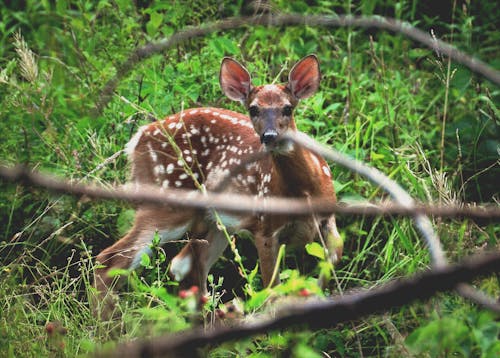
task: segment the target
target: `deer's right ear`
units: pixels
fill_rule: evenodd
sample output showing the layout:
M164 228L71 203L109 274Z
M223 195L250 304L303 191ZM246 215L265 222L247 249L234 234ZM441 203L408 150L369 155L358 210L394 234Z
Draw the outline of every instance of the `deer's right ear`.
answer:
M219 79L221 87L226 96L232 100L239 101L244 103L250 93L251 87L251 77L247 70L239 63L231 58L225 57L222 62Z

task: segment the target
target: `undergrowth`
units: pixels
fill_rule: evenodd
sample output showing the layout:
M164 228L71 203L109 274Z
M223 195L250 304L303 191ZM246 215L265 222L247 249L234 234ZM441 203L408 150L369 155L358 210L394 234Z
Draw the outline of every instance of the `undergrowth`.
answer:
M352 28L327 29L311 27L269 28L255 27L219 33L189 42L141 63L120 83L112 100L101 116L91 116L101 88L116 73L116 67L138 46L170 35L184 27L256 11L245 2L195 1L188 4L153 1L84 1L29 2L8 4L0 8L0 162L9 164L22 163L37 169L84 182L117 185L126 183L128 168L124 155L106 161L123 148L139 125L149 122L146 111L158 118L193 106L218 106L240 110L238 106L224 99L217 82L221 57L230 55L245 63L257 83L284 81L291 65L309 52L318 54L323 76L320 93L300 104L294 116L300 129L322 142L382 170L423 203L499 202L499 89L461 66L396 34ZM337 222L345 244L343 261L331 272L319 246L311 245L303 255L285 250L281 263L281 285L272 289L262 288L252 237L240 236L212 269L209 285L212 294L202 314L197 312L194 292L181 290L167 275L169 260L179 247L155 248L153 259L144 258L139 271L127 274L129 286L120 293L118 320L95 319L89 303L95 293L91 286L95 255L127 232L133 219L134 209L124 203L50 194L43 190L2 183L0 206L0 356L77 356L113 348L117 342L178 331L201 324L208 326L275 312L284 303L299 302L307 297L340 294L357 287L367 288L429 267L429 255L410 219L338 216ZM288 330L228 343L201 352L215 357L234 356L446 356L450 355L494 357L500 353L498 317L450 293L323 331ZM318 14L377 14L395 17L413 24L500 69L498 6L493 2L458 1L442 12L417 1L331 1L277 1L270 3L270 11ZM479 250L498 248L500 227L489 221L434 219L434 225L452 262ZM331 163L338 200L348 203L364 200L385 200L388 196L363 178ZM472 284L497 298L500 292L497 275ZM318 276L327 274L330 280L324 291L317 285Z

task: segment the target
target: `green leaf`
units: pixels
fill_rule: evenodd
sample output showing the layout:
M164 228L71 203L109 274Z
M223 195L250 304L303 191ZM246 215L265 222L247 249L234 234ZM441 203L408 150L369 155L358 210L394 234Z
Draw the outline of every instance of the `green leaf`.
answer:
M122 276L126 276L130 275L130 271L126 269L110 269L108 272L108 276L111 277Z
M150 20L146 25L146 29L148 34L151 36L155 35L163 21L163 14L154 11L150 13Z
M247 310L253 310L258 308L262 306L263 304L267 299L268 298L271 291L269 289L265 289L256 293L247 301L246 305L245 305Z
M135 216L135 210L131 209L126 209L128 210L122 210L119 215L117 219L117 226L118 232L120 236L124 236L130 229L132 227Z
M306 244L305 249L306 247L306 252L310 255L318 258L322 260L326 259L325 258L325 253L324 249L320 244L316 242L314 242Z
M300 343L294 347L293 354L294 357L311 358L321 358L322 356L310 347L303 343Z
M334 184L335 192L338 194L345 188L351 185L352 183L352 181L349 181L342 183L334 179L333 184Z
M150 267L151 260L148 254L147 253L143 253L141 257L141 260L140 265L143 267Z

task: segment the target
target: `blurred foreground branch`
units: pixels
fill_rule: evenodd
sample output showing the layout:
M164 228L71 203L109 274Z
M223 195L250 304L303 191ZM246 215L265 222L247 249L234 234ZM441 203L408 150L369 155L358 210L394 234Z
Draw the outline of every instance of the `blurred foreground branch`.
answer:
M367 203L352 205L335 204L330 201L315 199L310 200L281 198L264 198L257 200L251 196L223 193L202 192L179 189L161 189L155 186L141 186L140 191L124 188L107 187L77 183L39 172L20 166L10 167L0 166L0 178L12 182L23 185L47 189L53 192L74 195L84 195L92 198L120 200L135 203L147 203L155 205L171 205L182 207L215 209L239 213L267 213L297 215L302 215L310 213L335 213L347 215L363 215L374 216L378 215L391 216L412 216L419 213L442 217L461 217L466 218L500 220L500 206L450 206L416 205L410 208L406 206L395 204L390 202L378 205Z
M102 357L155 357L159 356L176 357L196 357L197 349L208 346L212 347L221 343L281 329L289 329L294 326L313 329L330 328L340 323L359 319L368 315L405 305L417 300L428 299L437 293L452 290L460 283L470 281L477 277L482 276L500 271L500 252L495 252L466 258L461 263L437 268L423 272L412 277L393 281L377 288L349 294L324 300L305 301L299 305L293 305L283 309L273 318L262 319L222 328L200 329L195 329L148 340L142 340L121 344L114 352L102 353Z
M348 27L377 28L402 34L442 55L448 56L453 60L467 67L472 71L480 74L495 84L500 85L500 71L495 70L487 64L459 50L453 46L430 35L406 22L379 16L363 16L341 15L334 16L289 14L275 15L268 14L251 17L231 18L197 27L188 28L174 34L168 38L139 47L131 54L127 60L118 66L115 76L108 81L102 90L96 105L96 112L99 113L103 110L110 100L114 91L121 80L134 69L135 65L152 56L163 52L179 44L198 37L202 37L214 32L235 29L240 27L261 25L266 26L296 26L300 25L318 27Z

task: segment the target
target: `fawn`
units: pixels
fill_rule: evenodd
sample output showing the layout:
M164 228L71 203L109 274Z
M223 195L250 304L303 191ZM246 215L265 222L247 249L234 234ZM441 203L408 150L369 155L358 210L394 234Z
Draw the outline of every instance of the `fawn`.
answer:
M330 169L323 158L289 141L279 139L286 131L297 131L292 114L299 100L311 96L317 91L320 81L319 62L314 54L302 59L291 69L287 85L274 85L252 86L249 72L237 61L226 57L222 61L219 80L222 90L229 99L242 102L250 116L219 108L199 108L189 109L140 128L127 145L126 150L132 160L132 177L138 191L142 185L157 185L163 188L195 189L204 186L208 191L214 190L224 177L247 156L259 151L269 152L264 158L245 166L245 170L231 178L224 191L250 195L257 198L270 197L319 197L336 201ZM214 210L181 209L173 207L141 204L137 209L134 226L127 235L100 253L96 260L102 265L95 271L95 286L99 292L104 292L111 286L113 279L107 275L112 268L133 269L138 266L144 253L151 254L150 246L156 231L162 243L182 239L187 233L191 239L171 263L170 271L176 280L198 285L205 294L208 271L228 245L227 237L217 228ZM340 259L342 250L334 216L317 217L309 216L291 218L284 215L219 213L218 217L230 233L245 229L254 235L263 283L265 286L278 283L280 278L273 276L280 241L290 241L304 244L320 234L330 244L329 253L334 262Z

